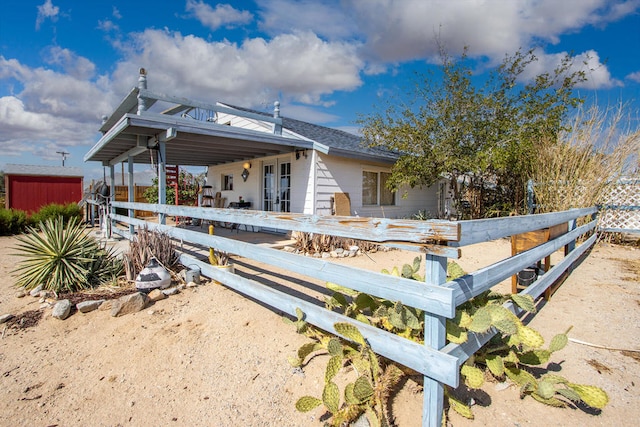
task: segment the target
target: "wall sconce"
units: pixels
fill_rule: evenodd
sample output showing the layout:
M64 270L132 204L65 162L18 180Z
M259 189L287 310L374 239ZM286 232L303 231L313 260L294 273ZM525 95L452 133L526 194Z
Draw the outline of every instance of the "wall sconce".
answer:
M249 162L245 162L243 165L243 169L244 169L241 175L243 179L243 180L245 183L249 175L249 170L247 170L251 168L251 163Z
M301 150L296 150L295 153L296 160L299 160L301 155L301 153L306 160L307 156L307 150L305 149L299 149Z

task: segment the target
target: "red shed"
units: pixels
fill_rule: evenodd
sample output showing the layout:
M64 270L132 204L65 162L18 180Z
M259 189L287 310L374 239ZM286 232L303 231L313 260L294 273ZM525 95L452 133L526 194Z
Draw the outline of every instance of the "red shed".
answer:
M43 206L54 203L62 204L77 203L81 201L83 196L83 173L81 168L73 167L39 166L8 164L4 168L6 197L4 207L23 210L31 214L37 211Z

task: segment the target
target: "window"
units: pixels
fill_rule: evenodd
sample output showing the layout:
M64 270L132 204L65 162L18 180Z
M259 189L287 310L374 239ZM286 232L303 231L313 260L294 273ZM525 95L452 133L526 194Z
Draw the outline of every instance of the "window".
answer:
M223 191L232 191L233 189L233 176L234 175L231 174L227 175L222 175L222 183L221 187Z
M384 172L363 171L362 180L362 193L363 205L373 205L390 206L395 205L395 193L391 192L386 186L391 174Z

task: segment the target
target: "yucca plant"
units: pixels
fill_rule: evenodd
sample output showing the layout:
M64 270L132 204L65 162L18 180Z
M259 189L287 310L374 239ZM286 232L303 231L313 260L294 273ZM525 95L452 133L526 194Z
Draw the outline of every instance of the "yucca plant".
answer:
M24 258L13 272L17 277L16 286L32 289L42 284L44 289L56 292L67 291L74 292L81 289L86 289L112 281L122 273L122 261L116 258L113 250L109 250L84 231L83 225L75 218L71 218L66 227L62 216L39 223L38 228L29 227L25 235L17 237L19 242L15 249L20 250L16 255Z

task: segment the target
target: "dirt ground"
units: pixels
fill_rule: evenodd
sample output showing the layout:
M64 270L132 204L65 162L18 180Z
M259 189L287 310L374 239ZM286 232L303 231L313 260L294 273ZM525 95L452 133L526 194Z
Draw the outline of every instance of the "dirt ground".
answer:
M326 356L316 357L302 372L292 368L286 360L307 340L283 322L281 314L219 285L207 284L165 299L140 312L113 319L108 311L74 314L63 322L51 317L51 309L40 309L40 301L32 297L17 298L11 273L18 259L13 255L14 237L0 237L0 313L20 315L31 310L43 311L43 317L35 327L0 326L0 426L321 426L323 413L320 409L304 414L295 411L294 402L304 394L321 396ZM542 425L547 426L612 426L637 425L640 411L640 249L601 243L593 250L531 322L547 339L573 325L570 338L611 349L606 349L571 341L563 351L555 354L549 367L573 381L602 387L610 396L610 403L600 414L583 408L549 408L529 398L520 400L516 387L503 388L489 382L474 397L475 421L468 421L455 414L450 417L453 426L481 425L504 426ZM392 412L399 427L421 426L422 397L420 381L410 378L403 382L393 401ZM468 272L509 256L510 246L506 240L463 248L460 264ZM416 255L400 251L390 251L336 261L377 271L410 261ZM237 274L252 275L281 287L282 272L260 269L239 258ZM321 287L311 287L312 296L321 296ZM498 287L505 292L509 289L507 281Z

